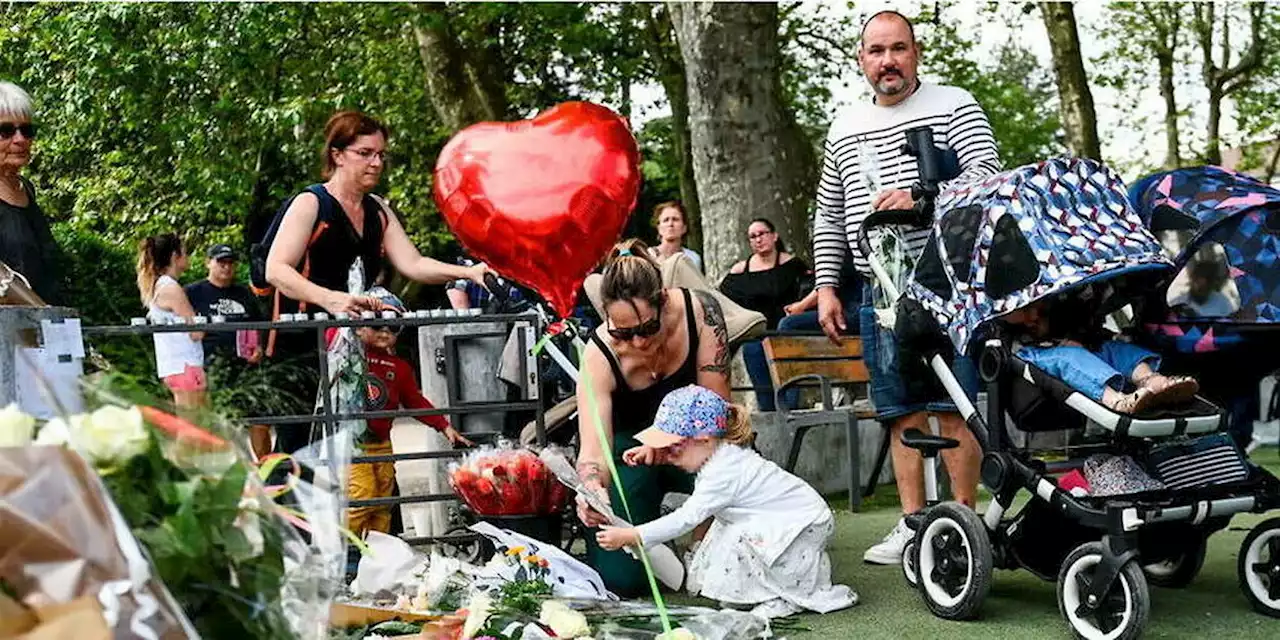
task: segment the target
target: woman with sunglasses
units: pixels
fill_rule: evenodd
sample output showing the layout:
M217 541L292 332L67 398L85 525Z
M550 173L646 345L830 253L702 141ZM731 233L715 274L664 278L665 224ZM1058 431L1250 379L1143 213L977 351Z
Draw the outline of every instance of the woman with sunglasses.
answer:
M47 218L37 203L33 184L19 173L30 163L32 147L37 131L31 120L32 106L30 97L23 89L9 82L0 82L0 261L22 274L29 282L33 291L46 303L58 302L58 263L55 257L56 246Z
M482 284L486 269L483 264L467 267L441 262L420 254L386 201L372 194L386 166L388 129L369 115L354 111L334 113L324 128L325 143L322 153L324 183L311 186L291 199L266 259L266 278L276 289L272 315L322 311L355 315L366 310L379 310L383 306L373 297L348 294L348 272L358 257L364 266L364 290L372 286L386 260L407 278L428 284L440 284L461 278ZM289 387L303 400L315 397L317 357L314 335L309 331L281 332L269 334L267 352L274 359L292 362L304 375L295 376ZM306 427L277 429L277 449L288 454L310 443Z
M606 496L620 517L627 518L620 492L624 491L631 524L641 524L659 518L662 498L668 492L692 493L692 476L670 466L651 466L653 450L642 450L624 465L623 452L640 445L633 436L652 424L662 399L670 392L695 383L729 399L727 331L721 306L709 292L663 288L659 267L640 240L630 240L616 246L606 261L601 289L604 313L603 324L592 333L582 363L582 375L577 388L580 444L578 471L585 485ZM647 592L648 586L642 565L623 551L603 551L592 536L587 536L587 562L599 572L609 590L626 598ZM606 520L580 500L577 515L589 528L604 525ZM612 483L605 456L612 457L623 486Z

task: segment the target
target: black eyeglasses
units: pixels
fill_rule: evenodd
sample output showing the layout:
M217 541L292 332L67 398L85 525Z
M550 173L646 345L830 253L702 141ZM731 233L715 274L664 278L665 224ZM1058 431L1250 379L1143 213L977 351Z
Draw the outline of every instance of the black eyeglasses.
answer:
M376 326L371 328L376 332L384 331L389 332L396 336L399 336L403 327L401 326Z
M26 139L34 139L37 134L37 130L36 125L29 123L21 123L21 124L9 122L0 123L0 139L11 139L16 133L21 132Z
M607 328L608 333L615 339L622 341L628 341L635 337L646 338L656 335L661 330L661 324L660 317L657 316L637 326L622 328Z

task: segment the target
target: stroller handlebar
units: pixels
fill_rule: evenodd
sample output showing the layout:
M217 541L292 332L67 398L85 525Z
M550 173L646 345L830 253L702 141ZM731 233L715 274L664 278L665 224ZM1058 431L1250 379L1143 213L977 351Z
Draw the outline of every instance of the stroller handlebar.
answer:
M916 228L928 228L932 223L932 207L923 206L928 200L920 199L912 209L890 210L875 211L868 215L863 221L859 228L857 242L860 250L864 256L872 256L869 238L869 231L877 227L891 225L906 225Z

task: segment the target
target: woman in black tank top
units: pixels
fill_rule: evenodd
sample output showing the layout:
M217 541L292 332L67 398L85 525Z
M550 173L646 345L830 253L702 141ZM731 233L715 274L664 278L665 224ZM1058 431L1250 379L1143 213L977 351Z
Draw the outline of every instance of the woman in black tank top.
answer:
M372 297L349 294L346 285L349 270L357 257L362 259L365 272L364 288L369 288L386 258L405 277L428 284L440 284L464 278L483 284L485 265L466 267L437 261L420 255L389 206L371 194L381 176L387 144L387 129L376 120L360 112L346 111L333 115L325 126L324 172L325 183L308 188L290 201L266 259L266 279L277 289L271 304L273 320L283 313L345 312L357 317L362 310L378 310L382 305ZM275 361L289 361L281 386L297 397L301 414L310 411L318 382L318 355L314 330L270 332L267 352ZM310 443L310 425L287 425L277 428L277 450L290 454Z
M619 516L637 525L658 518L662 497L670 491L692 492L692 476L670 466L628 466L622 460L622 452L639 445L633 435L651 425L664 395L680 387L698 383L729 399L727 332L720 306L708 292L663 288L660 270L641 242L634 240L616 246L606 264L601 292L605 312L604 323L592 335L583 360L578 389L580 451L578 469L585 485L599 489L607 488L611 505ZM649 588L641 564L623 552L600 550L593 536L588 536L588 563L600 573L608 589L624 597L642 594ZM591 527L603 523L598 514L580 503L578 516ZM612 457L620 475L621 488L611 482L605 456ZM598 407L600 426L610 442L603 446L591 407ZM629 515L624 508L619 489L625 494Z

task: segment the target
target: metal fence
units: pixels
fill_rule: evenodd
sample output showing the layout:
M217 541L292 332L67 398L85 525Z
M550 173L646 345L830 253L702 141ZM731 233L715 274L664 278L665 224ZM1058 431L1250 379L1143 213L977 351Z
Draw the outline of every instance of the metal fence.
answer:
M336 422L344 420L413 417L440 415L449 416L454 424L461 415L534 411L537 443L546 444L545 417L539 391L540 379L534 347L544 328L542 320L537 314L490 314L447 312L436 310L399 314L367 312L360 317L331 317L324 313L291 315L278 321L228 322L218 318L198 317L186 323L153 324L142 318L134 318L130 325L114 326L84 326L82 332L85 337L148 336L159 333L262 331L315 331L319 377L319 405L315 413L305 414L248 417L243 419L246 425L281 425ZM330 376L326 332L329 328L386 326L415 328L446 324L489 324L502 323L515 332L525 365L520 377L524 382L524 398L518 401L470 401L461 406L440 407L433 409L396 409L339 414L334 412L329 387ZM383 506L391 508L406 504L452 501L458 499L453 492L436 494L388 497L349 501L350 507ZM353 456L352 463L392 462L412 460L461 458L461 450ZM457 543L475 539L477 534L406 537L409 544ZM433 375L433 367L422 361L420 381L428 375ZM466 432L465 436L475 439L485 439L499 434ZM447 370L453 375L462 363L455 362Z

